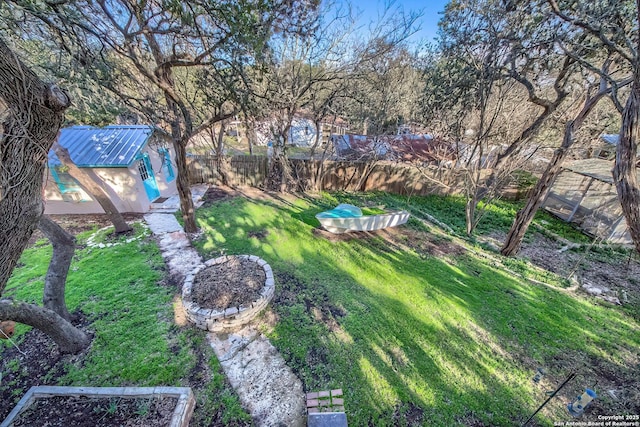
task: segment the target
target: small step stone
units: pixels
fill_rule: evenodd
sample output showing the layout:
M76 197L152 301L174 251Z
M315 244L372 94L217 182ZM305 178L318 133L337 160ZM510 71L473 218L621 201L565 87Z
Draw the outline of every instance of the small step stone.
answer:
M344 408L344 401L342 389L335 389L330 391L310 392L306 394L307 415L307 427L347 427L347 420Z
M307 426L310 427L348 427L346 415L344 412L334 412L330 413L324 412L326 413L311 413L308 415Z

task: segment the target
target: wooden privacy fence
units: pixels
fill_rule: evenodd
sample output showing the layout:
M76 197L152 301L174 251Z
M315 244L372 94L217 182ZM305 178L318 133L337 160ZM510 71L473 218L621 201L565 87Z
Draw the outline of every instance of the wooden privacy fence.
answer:
M451 194L459 193L463 188L463 173L455 173L448 169L438 169L434 167L426 167L418 168L412 165L386 162L375 163L301 159L290 159L292 174L299 184L300 189L308 190L312 189L334 191L344 190L353 191L383 191L404 195ZM269 167L269 159L264 156L237 155L230 158L228 173L229 184L233 186L243 186L264 187ZM221 179L217 171L215 158L211 156L191 156L188 160L189 177L192 184L200 183L221 184Z
M268 159L264 156L237 155L230 158L230 167L228 167L228 176L229 184L233 186L245 186L262 187L266 179L268 171ZM191 184L201 183L220 184L222 180L217 170L216 161L215 156L191 156L187 159L187 163L189 172L189 177Z

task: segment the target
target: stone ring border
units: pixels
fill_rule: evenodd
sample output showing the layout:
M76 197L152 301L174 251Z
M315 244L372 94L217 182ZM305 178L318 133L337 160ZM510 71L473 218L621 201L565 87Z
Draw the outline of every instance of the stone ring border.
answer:
M149 227L142 221L135 221L131 224L138 224L142 226L143 230L140 235L129 238L122 242L112 243L95 243L94 241L97 236L102 232L114 227L113 225L107 226L97 230L93 233L89 237L86 242L86 246L92 248L97 248L101 249L130 243L134 241L139 240L149 235L150 233Z
M182 289L182 301L187 319L201 329L216 332L241 326L249 322L260 312L264 309L273 298L275 290L275 282L272 269L266 261L254 255L225 255L207 261L195 268L192 273L187 275ZM259 298L247 306L231 307L222 311L201 307L192 300L192 290L195 277L202 269L226 262L234 258L248 260L256 263L263 268L266 278Z

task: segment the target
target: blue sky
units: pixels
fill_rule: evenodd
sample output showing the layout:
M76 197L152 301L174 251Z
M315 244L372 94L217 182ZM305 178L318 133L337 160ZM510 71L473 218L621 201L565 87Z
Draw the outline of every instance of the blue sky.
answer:
M420 31L410 39L415 43L421 39L429 41L433 41L437 34L437 24L442 15L438 12L442 12L449 0L395 0L392 4L392 9L402 8L405 12L416 11L422 11L422 15L417 22L421 27ZM354 10L361 12L360 20L363 25L376 20L379 14L381 14L389 0L350 0Z

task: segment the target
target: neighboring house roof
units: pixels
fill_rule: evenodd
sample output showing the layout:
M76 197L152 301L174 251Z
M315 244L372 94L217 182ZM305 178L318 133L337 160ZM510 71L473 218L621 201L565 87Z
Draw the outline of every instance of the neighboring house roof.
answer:
M389 150L387 142L381 137L375 138L364 135L348 134L342 135L333 135L331 139L333 143L338 157L350 159L360 159L375 156L380 158L386 156Z
M592 158L590 159L585 159L577 160L563 166L564 169L605 182L610 184L614 184L612 172L614 164L612 161L603 160L603 159Z
M390 160L397 160L407 162L429 162L437 160L452 159L455 151L447 144L429 135L388 135L375 137L351 134L333 135L332 140L338 157L350 159L359 159L374 156Z
M451 145L446 143L439 139L436 139L429 135L420 135L411 134L407 135L399 135L390 140L391 150L394 152L397 159L406 162L429 162L443 160L451 160L455 158L455 151Z
M131 165L140 151L146 144L153 132L153 127L145 125L111 125L103 128L99 128L88 126L77 126L61 129L59 140L60 145L68 149L72 160L79 167L127 167ZM48 155L49 166L57 166L62 163L51 149Z

